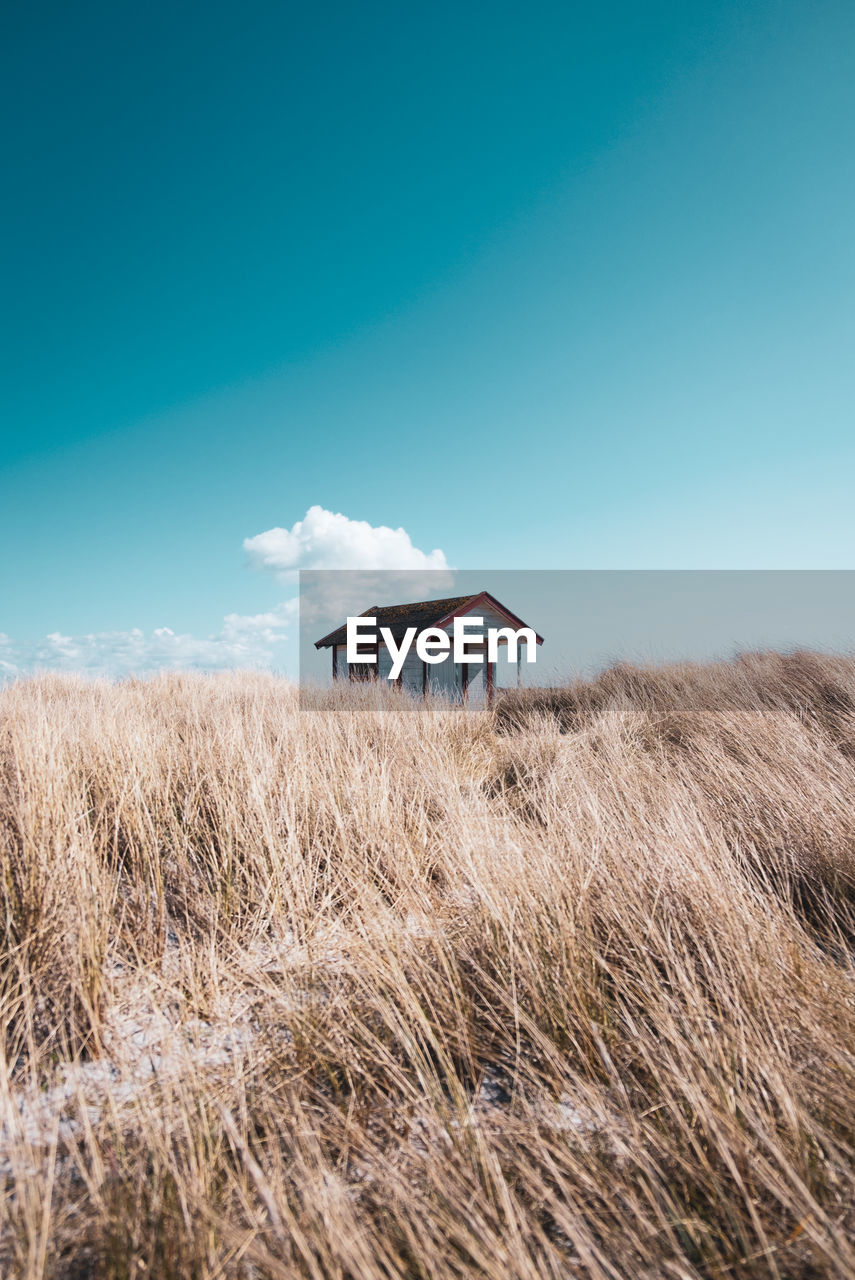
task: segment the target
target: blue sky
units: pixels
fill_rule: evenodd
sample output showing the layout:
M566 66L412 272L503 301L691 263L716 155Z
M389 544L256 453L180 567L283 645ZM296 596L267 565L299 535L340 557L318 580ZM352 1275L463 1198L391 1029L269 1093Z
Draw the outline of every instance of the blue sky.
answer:
M5 103L3 246L0 622L7 672L42 664L108 670L282 660L291 587L251 541L278 527L294 537L292 567L368 567L387 529L407 531L397 545L406 569L437 548L450 564L502 568L848 568L853 566L855 190L855 9L844 3L344 5L249 4L21 6L7 19L2 87ZM354 525L305 514L317 507Z

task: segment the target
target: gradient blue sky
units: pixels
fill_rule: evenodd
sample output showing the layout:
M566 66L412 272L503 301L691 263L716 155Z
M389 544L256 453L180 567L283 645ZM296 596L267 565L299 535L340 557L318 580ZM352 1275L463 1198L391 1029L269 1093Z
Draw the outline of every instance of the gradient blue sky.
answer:
M290 530L313 505L374 526L404 527L417 549L441 548L450 564L521 568L852 567L854 554L855 8L843 2L351 5L111 3L21 6L7 14L3 55L4 147L0 621L10 670L46 660L41 638L142 632L141 654L156 627L209 642L229 613L248 619L275 611L290 590L242 544L276 526Z

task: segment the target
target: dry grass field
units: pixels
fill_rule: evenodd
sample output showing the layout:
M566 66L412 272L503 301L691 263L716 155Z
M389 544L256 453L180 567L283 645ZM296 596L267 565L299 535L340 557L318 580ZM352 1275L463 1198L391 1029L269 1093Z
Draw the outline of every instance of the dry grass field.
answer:
M507 696L489 713L429 704L401 712L395 693L359 687L325 695L301 712L293 687L265 676L165 677L110 686L47 676L0 691L0 897L2 937L0 1104L0 1272L4 1277L357 1280L450 1278L823 1277L855 1275L855 660L765 653L707 667L613 668L592 683Z

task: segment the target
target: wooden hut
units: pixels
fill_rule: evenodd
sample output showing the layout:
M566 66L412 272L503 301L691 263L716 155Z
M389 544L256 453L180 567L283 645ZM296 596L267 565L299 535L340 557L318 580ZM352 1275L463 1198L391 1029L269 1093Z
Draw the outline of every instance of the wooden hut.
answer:
M518 631L528 625L489 593L484 591L473 595L368 608L360 617L376 619L377 640L373 647L375 661L347 664L347 627L345 623L314 643L318 649L331 649L332 675L334 680L363 680L388 678L393 668L393 655L380 637L380 628L388 628L395 644L400 644L410 627L421 633L428 628L452 635L455 619L471 615L481 620L477 627L470 623L468 629L468 649L469 653L483 652L483 662L455 662L451 654L443 661L430 663L421 659L412 643L395 684L414 694L424 696L429 692L474 705L480 705L491 700L496 686L496 662L487 661L487 640L490 629L497 632L499 645L508 643L500 634L503 629ZM517 683L523 645L517 651ZM535 632L536 644L541 645L544 639Z

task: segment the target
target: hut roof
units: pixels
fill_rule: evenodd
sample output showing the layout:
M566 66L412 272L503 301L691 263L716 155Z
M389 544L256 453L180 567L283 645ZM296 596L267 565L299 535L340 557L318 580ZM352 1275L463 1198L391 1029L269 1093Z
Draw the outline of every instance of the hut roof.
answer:
M396 641L400 641L405 635L407 628L415 626L419 630L446 623L455 616L467 612L477 602L489 603L512 622L524 627L521 620L487 592L483 591L463 596L385 606L374 606L366 610L359 616L376 618L378 627L388 627ZM314 643L316 648L346 644L346 623ZM542 643L542 637L537 636L538 643Z

